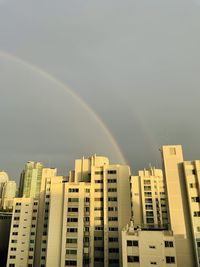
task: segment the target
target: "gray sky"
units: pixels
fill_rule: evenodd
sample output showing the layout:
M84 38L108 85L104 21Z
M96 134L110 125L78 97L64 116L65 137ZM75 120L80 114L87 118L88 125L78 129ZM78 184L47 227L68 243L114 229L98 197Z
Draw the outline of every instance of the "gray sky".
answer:
M65 0L55 1L0 0L0 50L5 51L41 68L63 82L85 101L101 118L116 140L133 171L151 164L160 164L159 147L163 144L183 144L186 159L200 159L200 126L199 122L200 106L200 0L131 0L71 1ZM0 169L4 169L18 181L20 171L27 160L42 160L48 165L57 166L61 174L66 174L66 169L73 168L73 159L94 153L108 155L114 162L122 160L106 133L90 113L66 91L39 73L14 60L0 56L0 123L1 127L0 150Z

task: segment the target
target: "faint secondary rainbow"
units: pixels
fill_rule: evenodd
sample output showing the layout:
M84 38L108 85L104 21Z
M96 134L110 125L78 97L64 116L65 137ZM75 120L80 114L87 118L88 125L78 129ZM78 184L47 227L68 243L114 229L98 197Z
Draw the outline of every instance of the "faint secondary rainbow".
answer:
M4 59L18 63L22 65L35 73L37 73L49 81L53 82L55 84L61 88L65 90L75 99L76 99L85 110L89 112L102 129L115 149L123 164L126 164L126 160L118 144L113 136L105 124L102 120L96 113L83 99L72 90L65 85L65 83L64 83L55 77L47 71L41 68L41 67L31 63L17 56L2 50L0 50L0 58L4 58Z

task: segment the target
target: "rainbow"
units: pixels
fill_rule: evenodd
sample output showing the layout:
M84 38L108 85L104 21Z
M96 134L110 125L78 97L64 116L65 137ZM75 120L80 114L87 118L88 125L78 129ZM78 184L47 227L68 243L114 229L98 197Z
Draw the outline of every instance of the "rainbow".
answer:
M17 56L2 50L0 50L0 58L23 65L26 69L27 68L35 73L40 75L44 78L58 86L64 90L68 92L68 94L76 100L85 110L91 114L91 115L101 128L108 138L120 159L122 164L126 164L126 160L118 144L110 131L102 120L90 106L78 95L64 83L51 74L47 71L41 68L41 67L31 63Z

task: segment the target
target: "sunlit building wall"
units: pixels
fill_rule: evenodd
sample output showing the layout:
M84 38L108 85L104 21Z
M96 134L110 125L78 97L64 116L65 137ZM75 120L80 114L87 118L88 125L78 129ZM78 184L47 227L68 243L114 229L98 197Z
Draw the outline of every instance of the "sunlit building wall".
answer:
M130 184L130 170L128 166L122 165L110 165L108 158L93 156L87 159L76 160L75 165L75 170L70 172L69 182L64 182L54 177L51 180L49 213L47 245L46 266L122 266L121 233L122 228L130 221L131 215Z
M123 263L123 267L147 267L151 266L164 267L177 267L176 251L174 237L172 231L168 231L160 229L153 230L149 230L148 228L141 227L135 228L132 222L131 224L124 228L122 232L122 241Z
M190 219L192 227L192 234L194 243L194 249L196 253L197 261L199 267L200 265L200 160L195 160L197 161L184 161L183 165L184 171L185 181L187 194L187 198L189 206Z
M14 201L14 199L16 196L16 194L17 186L15 181L9 181L5 183L4 182L2 193L2 209L5 210L12 210Z
M43 164L39 162L34 162L30 161L26 163L25 168L21 174L20 180L19 193L19 197L24 197L29 198L33 197L34 198L38 198L39 196L40 191L42 174Z
M143 226L151 228L162 227L168 228L168 219L165 188L163 177L162 169L157 169L153 167L149 167L151 168L139 171L138 176L131 176L131 187L132 209L132 215L135 226Z
M9 181L9 177L7 173L4 171L0 171L0 208L2 208L2 193L4 184Z
M35 242L37 223L38 201L31 198L15 198L11 224L9 243L8 255L7 260L7 267L22 266L33 266L35 249Z
M183 167L183 157L182 148L179 144L175 146L163 146L161 150L163 160L163 164L165 176L165 180L167 193L170 225L170 229L174 232L175 243L177 252L177 265L183 267L196 267L197 265L196 256L194 248L194 244L192 236L192 226L190 216L189 206L186 187L185 183L185 179Z

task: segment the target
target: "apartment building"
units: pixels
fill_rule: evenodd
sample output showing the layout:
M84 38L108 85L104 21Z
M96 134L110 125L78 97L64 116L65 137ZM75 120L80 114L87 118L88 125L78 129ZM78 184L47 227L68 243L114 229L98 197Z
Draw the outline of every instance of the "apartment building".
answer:
M15 181L8 181L6 182L5 182L2 188L2 197L1 208L2 210L6 210L11 211L13 208L14 199L16 196L17 186Z
M166 188L168 203L168 207L170 226L170 230L172 230L174 234L176 248L177 254L177 265L183 267L194 267L198 266L197 257L194 248L193 236L192 232L194 232L191 220L189 205L186 186L185 179L183 164L183 154L181 145L175 145L169 146L163 146L161 150L165 179ZM195 213L196 221L200 220L200 213ZM191 179L197 179L196 175L190 178ZM186 172L186 165L185 170Z
M42 173L43 165L41 162L36 162L30 161L26 163L25 168L22 172L21 175L20 179L19 192L19 197L32 198L38 198L39 196L41 184L42 177Z
M122 165L111 165L108 159L104 157L91 156L93 157L80 159L75 161L75 169L69 173L69 182L64 182L54 177L51 181L48 229L46 264L47 267L60 266L118 266L122 266L121 231L124 226L128 223L131 217L130 182L130 170L128 166Z
M168 219L166 198L165 187L163 178L163 174L161 169L157 169L153 167L148 168L150 169L139 170L138 176L131 176L131 189L132 211L132 216L135 226L143 226L151 228L165 227L167 230L168 226Z
M186 193L187 201L189 206L190 222L192 230L192 234L194 247L193 246L195 253L196 251L197 266L199 267L200 265L200 163L199 159L194 161L184 161L183 164L185 182L187 194Z
M124 228L122 232L122 241L123 263L123 267L148 267L152 266L161 267L177 267L176 252L174 237L172 231L164 230L160 228L152 230L154 229L149 230L149 228L141 227L134 227L133 222L131 224Z
M34 262L35 242L36 233L37 219L38 205L38 201L31 198L15 198L14 201L13 211L10 232L9 244L7 262L7 267L32 267Z

